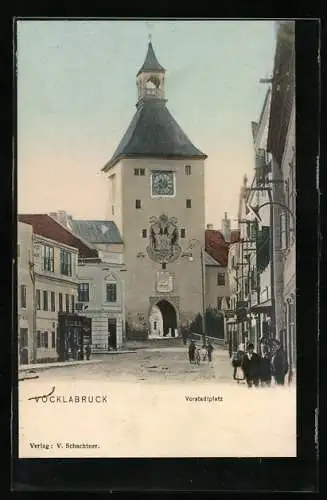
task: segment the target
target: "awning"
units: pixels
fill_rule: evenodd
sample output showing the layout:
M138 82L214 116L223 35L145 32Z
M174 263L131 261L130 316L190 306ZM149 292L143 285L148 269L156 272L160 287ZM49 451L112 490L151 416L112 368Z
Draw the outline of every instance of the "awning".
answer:
M269 314L271 311L272 305L271 300L269 300L262 303L258 304L257 304L251 307L251 312L256 313L264 313Z

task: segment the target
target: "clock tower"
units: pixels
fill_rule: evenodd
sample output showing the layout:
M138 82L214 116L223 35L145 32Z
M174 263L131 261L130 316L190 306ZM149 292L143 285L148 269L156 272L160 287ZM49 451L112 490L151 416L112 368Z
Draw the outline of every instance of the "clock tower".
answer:
M202 313L204 288L202 253L205 231L204 163L206 155L194 146L168 110L165 92L165 68L159 63L150 40L145 60L136 77L138 98L134 117L112 157L102 169L108 177L109 219L114 221L119 229L124 243L124 261L128 270L124 273L127 332L128 338L167 337L179 335L181 326L188 326L198 313Z

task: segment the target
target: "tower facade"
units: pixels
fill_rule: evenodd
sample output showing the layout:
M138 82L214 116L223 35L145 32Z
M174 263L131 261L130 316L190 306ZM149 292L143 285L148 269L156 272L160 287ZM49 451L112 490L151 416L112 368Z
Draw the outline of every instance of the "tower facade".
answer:
M173 336L178 334L181 326L188 325L198 313L202 314L204 283L201 251L204 247L205 223L204 166L206 155L193 145L170 113L166 105L165 86L165 70L157 59L150 41L147 54L143 65L137 74L138 100L136 106L137 110L124 136L109 162L102 169L107 175L110 212L107 217L116 223L124 242L124 259L127 269L124 275L127 331L130 338L143 338L147 336Z

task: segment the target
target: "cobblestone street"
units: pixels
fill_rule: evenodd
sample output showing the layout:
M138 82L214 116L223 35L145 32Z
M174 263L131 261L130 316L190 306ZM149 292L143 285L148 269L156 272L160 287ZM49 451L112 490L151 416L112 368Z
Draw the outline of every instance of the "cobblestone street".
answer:
M214 352L214 360L212 364L204 362L198 366L189 364L186 347L173 347L158 349L141 349L131 353L114 356L93 356L100 362L49 369L35 373L37 379L19 382L20 418L20 452L22 457L137 457L202 456L233 457L296 456L296 401L294 388L273 386L269 389L262 388L250 390L243 384L236 384L232 379L232 369L227 351L217 348ZM103 397L107 402L89 404L74 400L75 396ZM78 449L68 443L94 444L93 448ZM52 390L53 397L35 400L36 396L49 395ZM32 443L49 445L49 447L34 447ZM48 427L49 416L56 426Z
M168 347L163 349L158 348L140 349L134 352L115 356L105 355L94 355L93 360L102 362L82 364L45 370L40 372L39 376L43 379L70 380L89 381L93 380L106 381L110 380L122 382L127 381L141 381L158 383L165 382L201 382L217 380L224 381L231 380L232 370L227 352L218 348L214 353L213 363L209 364L207 361L201 362L199 366L190 364L188 360L187 347Z

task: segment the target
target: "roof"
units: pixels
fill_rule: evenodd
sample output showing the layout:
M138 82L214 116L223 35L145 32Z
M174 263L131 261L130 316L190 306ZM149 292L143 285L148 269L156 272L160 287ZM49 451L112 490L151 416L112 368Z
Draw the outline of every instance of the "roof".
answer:
M165 70L160 64L158 61L153 48L151 41L150 41L148 45L148 48L145 60L142 66L139 71L138 70L137 77L140 73L145 72L165 72Z
M79 256L86 258L98 257L98 251L84 242L76 235L66 228L52 217L47 214L18 214L18 221L32 225L34 234L41 236L62 244L76 248L79 252Z
M113 221L103 220L81 220L71 219L70 222L72 230L77 235L93 244L117 244L123 243L121 236L117 227Z
M107 171L119 161L122 157L130 157L134 158L141 157L186 158L200 158L204 159L208 157L193 145L190 140L170 113L166 106L165 101L153 99L141 103L134 116L118 147L114 153L111 159L102 170Z
M222 266L227 266L228 262L228 255L229 245L225 240L222 233L217 230L205 230L205 250L216 262Z
M278 162L281 164L292 107L293 98L295 93L295 58L294 21L290 21L281 23L278 32L274 64L274 70L272 84L272 91L269 126L267 150L274 155Z
M217 266L221 265L208 253L206 251L204 254L204 258L205 266Z
M240 230L232 230L231 233L230 243L235 243L239 241L240 241Z
M253 139L255 141L257 129L258 129L258 122L252 121L251 123L251 127Z

